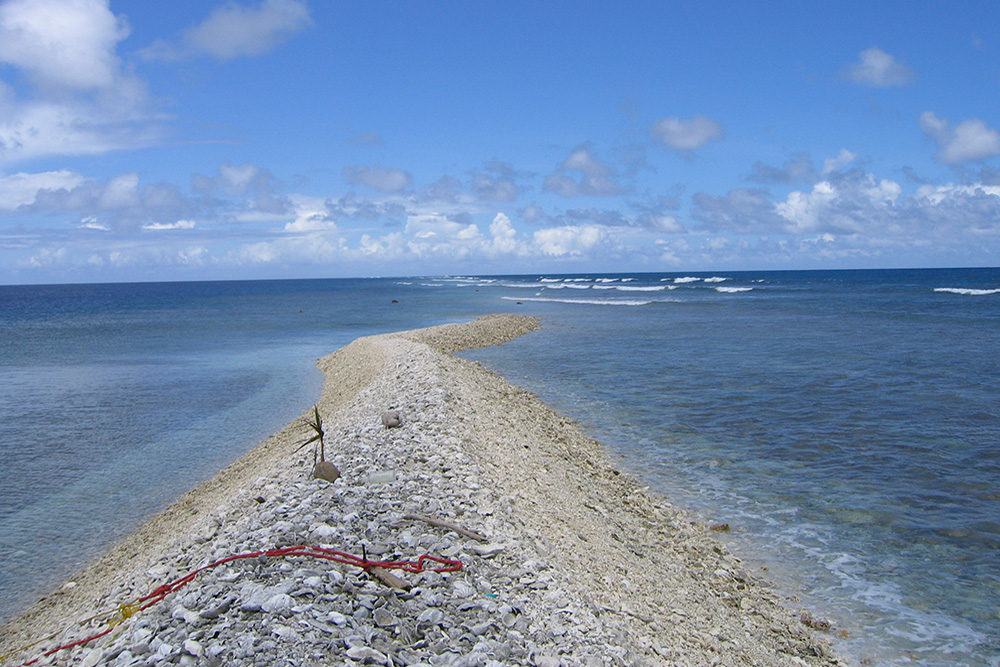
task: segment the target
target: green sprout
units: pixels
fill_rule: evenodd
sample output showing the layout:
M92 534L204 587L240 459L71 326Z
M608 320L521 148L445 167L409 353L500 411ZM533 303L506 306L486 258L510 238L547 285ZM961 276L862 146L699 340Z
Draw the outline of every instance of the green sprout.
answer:
M307 425L316 433L302 444L303 447L313 442L319 441L319 461L325 461L325 445L324 440L325 434L322 419L318 410L318 406L314 405L314 418L311 420L307 420Z

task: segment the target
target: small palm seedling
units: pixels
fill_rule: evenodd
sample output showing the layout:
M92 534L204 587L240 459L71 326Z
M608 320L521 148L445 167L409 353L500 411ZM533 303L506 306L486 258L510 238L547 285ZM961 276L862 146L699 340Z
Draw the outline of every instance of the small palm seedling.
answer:
M317 448L314 451L314 460L313 477L323 479L329 482L333 482L341 476L339 469L332 463L326 460L325 455L325 433L322 418L318 410L318 406L314 405L313 420L307 420L307 425L311 428L314 433L310 438L303 443L303 447L314 442L318 442Z

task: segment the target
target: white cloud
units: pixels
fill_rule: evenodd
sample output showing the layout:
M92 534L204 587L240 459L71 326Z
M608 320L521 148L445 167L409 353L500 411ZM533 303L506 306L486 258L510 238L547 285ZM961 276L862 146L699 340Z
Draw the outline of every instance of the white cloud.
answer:
M786 201L775 204L774 209L786 222L785 229L792 234L825 232L855 234L885 225L897 216L893 206L903 192L898 183L890 180L878 180L870 174L858 174L836 181L828 180L817 183L810 192L793 191L787 196Z
M342 174L349 184L353 185L362 184L384 192L398 192L410 186L412 179L409 173L402 169L378 166L360 165L343 167Z
M964 247L966 251L991 247L982 243L988 237L992 237L994 243L1000 240L1000 186L978 183L966 185L950 184L932 186L922 186L906 205L906 215L920 226L920 237L942 248L955 248Z
M142 229L147 230L166 230L189 229L193 229L196 225L195 221L187 220L180 220L173 223L150 223L142 226Z
M217 9L203 22L185 32L179 46L161 39L142 52L148 59L173 60L190 56L205 55L225 60L246 56L260 55L287 41L296 33L312 25L307 4L299 0L266 0L254 6L245 6L230 2Z
M646 220L646 224L650 229L664 233L670 233L672 234L684 232L684 228L674 216L668 215L663 215L659 216L653 216Z
M660 140L667 148L684 152L690 151L701 147L711 141L723 138L724 130L718 123L703 115L698 115L689 120L683 120L677 117L664 118L655 123L650 133L652 138Z
M325 232L315 232L310 234L298 235L246 244L227 254L222 261L228 264L242 265L251 264L283 264L294 266L311 263L318 264L329 264L350 256L343 237Z
M6 105L0 104L0 162L12 162L54 155L88 155L104 153L113 150L142 147L156 144L163 134L155 119L144 115L141 110L113 104L105 100L99 102L66 99L54 102L42 100L19 101Z
M911 82L915 76L913 71L893 56L876 47L872 47L863 51L859 55L859 61L847 67L843 72L846 77L857 83L873 87L881 87L902 86Z
M588 146L584 145L573 150L556 171L546 177L542 189L567 197L582 196L612 196L624 193L625 188L615 180L611 169L592 154Z
M160 138L159 117L149 109L147 93L142 82L124 70L115 50L118 44L129 33L124 21L112 13L107 0L9 0L0 5L0 61L20 69L34 90L16 92L0 81L0 160L9 162L52 155L78 155L102 153L110 150L151 145Z
M558 257L565 256L577 256L582 255L606 239L607 235L603 228L593 225L585 226L565 226L535 231L533 235L534 244L545 255Z
M34 204L40 191L49 190L69 190L77 187L86 181L85 177L77 173L66 170L60 170L31 174L22 172L0 178L0 209L13 210L23 206Z
M111 12L108 0L9 0L0 6L0 61L22 68L36 85L44 89L92 90L112 87L121 76L120 64L114 50L118 42L130 33L125 21Z
M825 176L846 166L856 159L857 154L846 149L842 148L836 157L824 160L822 175Z
M167 184L142 185L137 173L124 173L104 182L88 179L71 179L75 184L67 182L67 187L38 189L33 202L24 206L23 211L27 213L71 213L93 226L109 227L119 231L128 231L154 224L173 225L182 220L193 220L199 211L199 206L187 198L174 186Z
M986 196L1000 197L1000 186L979 184L969 185L946 184L937 186L933 185L924 185L917 190L916 197L931 205L936 206L946 202L964 198Z
M451 258L466 258L475 250L483 245L483 238L476 224L467 224L455 221L443 215L430 214L409 215L404 233L410 252L419 257L445 256Z
M516 232L507 216L502 213L497 213L490 225L490 233L492 237L492 248L493 254L514 254L520 251L520 245L516 238Z
M139 184L139 176L135 173L129 173L120 175L110 180L99 193L97 201L98 207L105 210L128 208L138 206L141 202L141 197L138 190Z
M948 164L982 160L1000 155L1000 132L987 126L984 122L978 119L965 120L952 129L948 120L937 116L933 111L927 111L920 115L919 123L923 131L937 143L940 149L936 157Z
M290 197L293 203L292 207L295 213L295 220L284 226L285 231L298 232L333 231L337 230L337 225L334 216L330 210L326 200L319 198L299 196Z
M64 263L70 256L70 251L65 247L58 247L54 248L43 248L27 259L27 265L33 268L43 268Z
M110 231L109 227L103 224L99 223L96 216L88 216L81 220L80 228L85 229L89 229L101 231Z

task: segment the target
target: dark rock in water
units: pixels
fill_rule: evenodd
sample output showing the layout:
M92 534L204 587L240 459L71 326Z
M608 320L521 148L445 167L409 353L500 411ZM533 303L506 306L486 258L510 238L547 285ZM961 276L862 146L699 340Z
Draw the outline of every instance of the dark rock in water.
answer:
M402 424L402 420L398 411L394 410L391 410L384 413L381 418L383 425L389 428L397 427Z
M313 477L324 480L331 483L342 476L338 468L332 463L328 461L320 461L315 466L313 470Z

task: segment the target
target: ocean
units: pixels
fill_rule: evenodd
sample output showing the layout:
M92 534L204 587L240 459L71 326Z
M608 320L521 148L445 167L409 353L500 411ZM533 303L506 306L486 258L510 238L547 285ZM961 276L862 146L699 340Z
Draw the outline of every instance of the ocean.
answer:
M0 287L0 560L0 619L18 612L143 521L311 406L323 382L314 360L362 335L468 320L493 311L541 316L544 329L501 346L462 353L532 391L609 447L618 465L703 521L730 525L718 537L801 606L835 625L834 646L847 655L876 664L1000 666L1000 269L556 275Z

